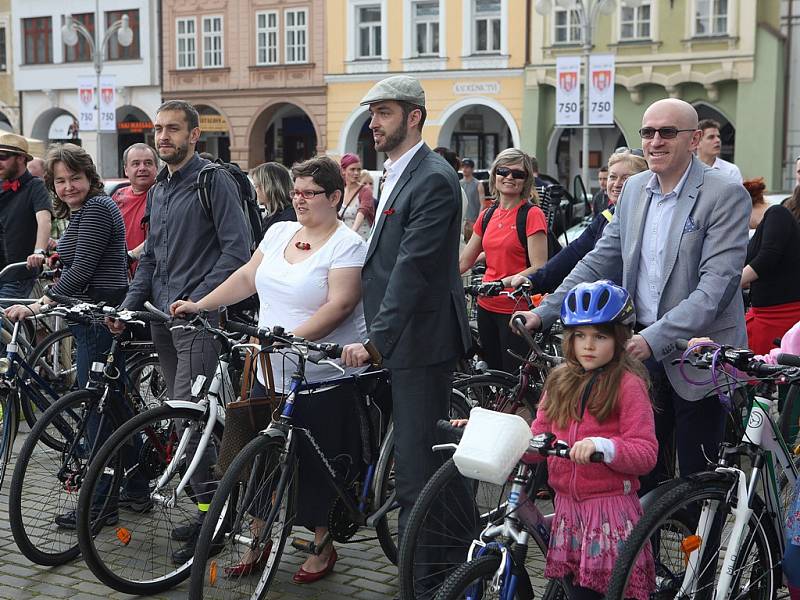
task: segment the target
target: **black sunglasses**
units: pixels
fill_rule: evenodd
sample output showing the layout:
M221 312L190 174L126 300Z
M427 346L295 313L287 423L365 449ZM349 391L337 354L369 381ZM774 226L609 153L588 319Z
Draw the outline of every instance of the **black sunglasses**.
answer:
M510 169L507 167L497 167L495 171L497 176L506 177L510 175L513 179L519 180L523 180L527 179L528 175L525 171L517 169Z
M0 161L5 161L15 156L19 156L17 154L9 153L11 154L1 153L0 154Z
M631 148L623 146L615 149L613 153L615 154L622 153L629 153L635 156L644 157L643 150L639 148Z
M673 139L677 137L678 133L683 132L692 132L696 131L696 128L684 129L669 126L667 127L658 128L648 127L644 127L639 130L639 133L642 139L653 139L656 133L658 133L662 139Z

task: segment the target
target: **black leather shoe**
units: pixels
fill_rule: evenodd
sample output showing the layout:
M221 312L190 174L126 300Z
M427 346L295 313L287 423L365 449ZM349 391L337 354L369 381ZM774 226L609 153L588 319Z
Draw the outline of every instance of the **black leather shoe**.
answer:
M171 539L180 542L186 542L193 538L196 538L202 525L202 521L193 521L192 523L174 528L171 532Z
M195 534L187 540L182 547L172 553L172 560L175 565L180 565L184 564L194 557L200 527L199 523L198 525Z
M54 518L54 521L59 528L75 530L77 527L77 520L76 511L72 510L62 514L58 515ZM119 520L119 516L117 511L107 512L103 518L102 525L113 526L118 524ZM92 510L92 521L96 523L99 511Z

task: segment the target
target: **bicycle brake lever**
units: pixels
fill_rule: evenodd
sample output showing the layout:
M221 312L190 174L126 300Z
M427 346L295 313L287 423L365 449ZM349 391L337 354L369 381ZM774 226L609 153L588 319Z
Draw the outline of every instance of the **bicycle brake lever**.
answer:
M445 444L439 444L432 446L432 451L435 452L447 450L451 450L454 451L458 448L458 444L454 443L447 443Z

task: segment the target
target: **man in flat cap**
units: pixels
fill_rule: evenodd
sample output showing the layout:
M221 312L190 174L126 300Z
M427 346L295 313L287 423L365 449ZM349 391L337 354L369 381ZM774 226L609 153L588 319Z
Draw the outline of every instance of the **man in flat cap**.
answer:
M15 271L8 281L0 281L0 298L28 298L34 285L36 269L43 264L50 234L52 202L43 181L27 171L27 163L33 158L28 149L27 139L12 133L1 133L0 138L0 231L1 243L0 270L11 263L26 262L29 268Z
M452 376L457 360L471 345L458 260L461 213L461 192L456 172L442 157L432 152L422 140L422 128L426 117L425 94L417 79L406 76L395 76L380 81L364 97L360 104L368 106L375 150L387 153L383 185L380 189L376 223L369 239L366 261L362 272L363 302L368 331L367 343L345 346L343 357L349 366L364 364L378 353L391 372L395 442L396 491L400 506L399 527L401 538L412 506L423 487L441 463L441 457L435 457L430 447L437 442L436 420L447 417Z

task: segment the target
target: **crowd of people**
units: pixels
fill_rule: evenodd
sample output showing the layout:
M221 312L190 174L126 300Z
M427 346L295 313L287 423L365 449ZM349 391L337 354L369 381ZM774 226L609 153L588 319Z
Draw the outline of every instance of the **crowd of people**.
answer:
M447 417L452 373L472 345L460 276L480 261L485 264L484 281L500 281L507 290L529 281L535 291L550 292L536 310L521 310L510 297L479 298L477 327L488 367L513 372L517 365L507 350L525 354L526 344L508 328L511 315L521 315L533 331L563 320L565 364L550 375L531 430L554 431L572 444L571 461L550 461L550 483L556 492L554 532L545 575L571 579L577 600L602 597L620 544L641 513L638 496L672 475L667 466L675 455L683 476L703 470L722 440L725 414L710 385L689 385L673 363L677 339L703 336L765 354L800 317L800 279L793 271L800 248L800 191L776 207L764 202L764 180L743 180L736 166L720 159L719 123L700 120L693 106L676 98L656 101L645 112L639 132L643 148L617 148L600 174L601 189L591 201L592 218L584 232L558 254L548 255L548 224L535 192L542 184L535 159L516 147L499 152L489 171L488 190L474 176L475 161L422 142L427 113L425 92L414 77L393 76L379 82L363 97L376 150L388 156L377 187L358 156L316 157L288 168L272 162L252 168L249 175L264 216L255 252L250 249L251 234L234 179L221 168L212 172L210 212L198 209L197 180L211 162L195 152L200 135L198 111L188 102L170 99L154 117L155 147L135 143L122 156L129 185L109 199L88 152L70 143L51 147L41 164L33 161L22 136L0 134L0 223L4 264L23 262L32 269L41 267L54 243L50 238L52 216L70 223L54 245L64 270L50 293L139 310L148 301L181 322L203 309L215 318L217 308L259 296L259 326L281 325L303 338L342 344L342 364L352 373L378 361L391 372L400 539L414 501L442 461L430 449L437 442L436 421ZM154 323L149 327L172 400L191 400L195 376L212 377L219 348L211 334ZM353 390L343 385L304 395L296 406L294 421L311 429L324 452L359 464L358 431L352 431ZM178 565L189 560L214 491L209 474L218 457L209 445L191 484L198 504L195 518L172 531L172 538L185 544L172 555ZM323 544L331 498L314 485L320 476L309 467L301 472L298 517ZM110 320L105 326L74 325L80 382L85 383L91 361L100 360L124 325ZM312 583L331 572L338 558L332 543L306 558L293 577L296 583ZM253 395L287 392L290 373L277 361L259 369ZM651 557L637 567L631 597L646 598L655 579ZM268 548L253 548L226 572L248 575L268 557ZM37 313L54 299L46 293L39 299L5 309L12 321ZM0 284L1 297L29 298L34 278ZM331 367L308 365L307 377L326 378ZM602 450L605 462L589 465L588 456ZM62 515L59 525L74 526L74 515ZM742 289L748 290L750 308L745 312Z

